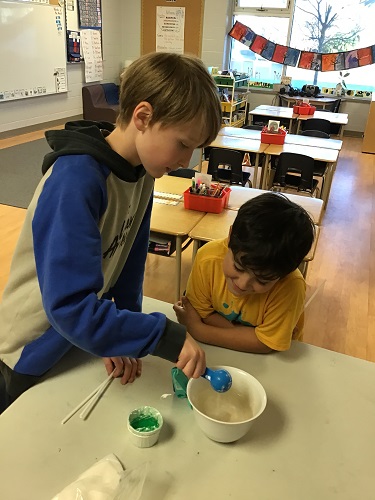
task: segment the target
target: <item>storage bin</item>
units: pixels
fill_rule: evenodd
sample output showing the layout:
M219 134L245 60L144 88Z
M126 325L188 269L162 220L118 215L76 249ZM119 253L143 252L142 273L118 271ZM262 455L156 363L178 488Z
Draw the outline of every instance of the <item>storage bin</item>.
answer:
M223 189L221 197L216 198L211 196L206 196L202 195L194 194L190 192L190 188L184 192L184 208L187 209L213 213L221 213L228 205L231 189L227 187Z
M267 132L267 127L266 128L265 126L261 132L261 143L270 144L276 144L280 145L284 144L285 140L285 137L287 132L285 130L279 129L279 133L271 133Z
M316 108L315 106L307 105L294 105L293 107L293 111L295 114L306 115L313 115L316 110Z

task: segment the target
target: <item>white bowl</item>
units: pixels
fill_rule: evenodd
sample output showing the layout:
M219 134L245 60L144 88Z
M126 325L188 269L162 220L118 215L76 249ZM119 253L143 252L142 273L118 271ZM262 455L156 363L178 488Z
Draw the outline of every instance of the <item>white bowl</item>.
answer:
M217 366L212 369L227 369L232 377L232 387L226 393L219 393L213 390L208 381L202 378L189 380L187 387L187 396L192 406L196 422L206 436L215 441L224 443L236 441L245 435L249 430L254 420L259 417L266 407L267 399L265 390L258 380L248 373L238 368L225 366Z
M160 432L163 425L163 420L162 416L158 410L149 406L143 406L134 410L129 414L127 424L131 442L136 446L142 448L147 448L153 446L158 440Z

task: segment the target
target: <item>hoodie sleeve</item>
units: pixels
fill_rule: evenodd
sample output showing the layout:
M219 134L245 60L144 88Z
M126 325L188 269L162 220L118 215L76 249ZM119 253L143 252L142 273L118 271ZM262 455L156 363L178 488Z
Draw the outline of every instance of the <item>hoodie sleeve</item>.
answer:
M50 176L46 181L35 211L32 227L36 267L44 308L49 321L54 329L73 344L95 355L103 357L122 356L142 357L148 354L154 354L176 362L187 333L179 324L170 321L161 313L144 314L126 309L119 309L114 301L106 299L98 299L97 294L103 286L101 237L98 224L106 206L106 195L105 178L99 167L88 157L81 155L76 157L76 165L71 156L67 165L62 158L57 161ZM129 301L137 302L135 295L140 299L141 284L138 282L133 297L128 297ZM144 221L142 232L148 223Z

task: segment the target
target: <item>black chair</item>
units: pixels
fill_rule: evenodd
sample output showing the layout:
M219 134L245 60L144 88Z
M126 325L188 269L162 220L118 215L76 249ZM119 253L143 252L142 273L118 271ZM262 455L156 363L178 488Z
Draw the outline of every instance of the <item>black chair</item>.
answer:
M305 155L293 153L281 153L276 168L276 170L271 190L284 192L290 189L313 196L317 190L318 182L317 180L313 178L314 162L313 158Z
M302 131L301 135L305 136L309 136L327 139L331 138L330 137L330 135L325 132L318 130L305 130L303 131Z
M256 130L260 130L260 132L263 128L263 126L259 125L246 125L241 128L245 129Z
M308 119L303 121L302 124L302 131L312 130L316 130L330 134L331 126L331 124L329 120L318 118L310 118Z
M327 171L327 163L318 160L314 160L314 170L313 175L322 178L322 189L325 180L325 176ZM329 139L330 135L324 132L317 130L306 130L308 131L303 131L301 135L307 136L311 136L320 138Z
M341 99L337 99L330 105L324 109L322 109L319 111L338 113L341 103ZM340 133L340 125L338 124L331 123L330 128L330 134L337 135Z
M231 184L238 184L244 186L249 178L250 174L242 171L243 158L245 153L233 150L222 148L212 148L210 152L207 173L212 175L213 180L221 182L225 182Z
M173 176L185 178L190 178L190 179L195 176L196 170L189 168L180 168L174 171L170 171L168 174L169 176Z

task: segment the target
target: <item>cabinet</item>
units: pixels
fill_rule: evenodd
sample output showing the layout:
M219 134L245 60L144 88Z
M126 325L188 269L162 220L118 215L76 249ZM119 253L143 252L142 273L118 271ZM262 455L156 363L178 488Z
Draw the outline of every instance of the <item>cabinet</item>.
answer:
M242 75L238 76L231 73L227 75L215 75L214 79L218 89L220 96L223 116L222 121L222 126L226 126L241 127L245 123L248 101L248 95L250 94L248 87L249 77Z
M366 128L365 129L362 150L363 153L370 153L375 154L375 143L374 139L375 129L375 92L372 95L372 100L370 105Z

